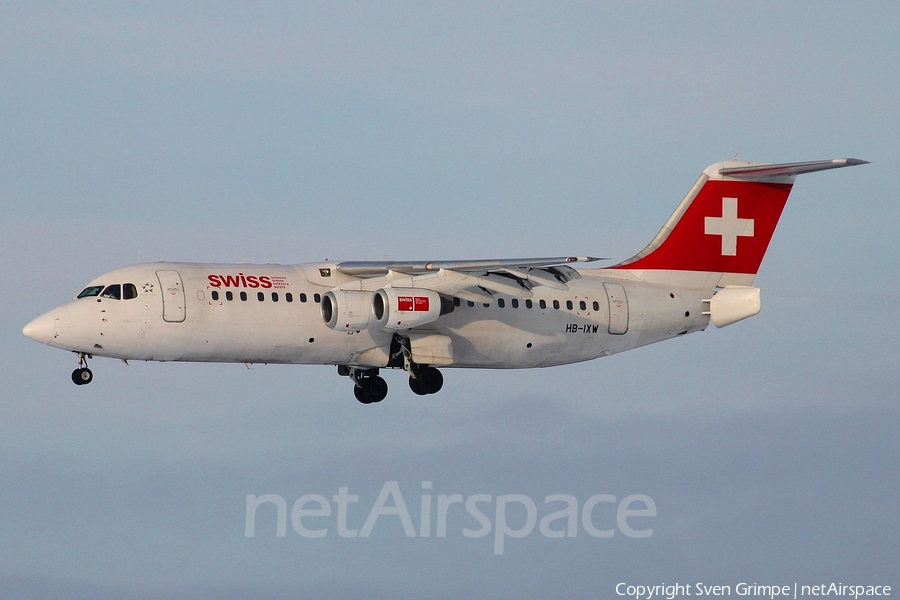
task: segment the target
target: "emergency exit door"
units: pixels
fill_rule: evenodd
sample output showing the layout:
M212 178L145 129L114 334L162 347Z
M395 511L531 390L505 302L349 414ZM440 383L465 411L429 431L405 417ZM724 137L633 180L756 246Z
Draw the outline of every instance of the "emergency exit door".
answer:
M629 314L627 297L624 288L621 284L613 283L604 283L609 305L609 322L608 333L615 335L622 335L626 333L628 329Z

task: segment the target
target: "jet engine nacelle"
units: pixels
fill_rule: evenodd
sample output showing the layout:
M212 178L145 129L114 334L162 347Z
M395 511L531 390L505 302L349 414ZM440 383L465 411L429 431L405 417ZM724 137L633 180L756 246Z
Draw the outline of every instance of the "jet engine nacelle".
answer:
M323 319L328 327L336 330L351 331L363 330L373 324L372 311L373 301L375 294L369 291L347 291L336 289L325 293L322 298L320 308Z
M430 290L399 288L389 288L377 289L372 304L372 315L379 326L388 329L407 329L436 321L441 315L452 311L453 307L452 301L442 301L442 297L436 292Z

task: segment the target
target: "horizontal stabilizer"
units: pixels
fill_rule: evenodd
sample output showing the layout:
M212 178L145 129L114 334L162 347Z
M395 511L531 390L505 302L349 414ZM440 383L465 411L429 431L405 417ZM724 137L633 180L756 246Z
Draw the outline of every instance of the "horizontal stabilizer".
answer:
M866 164L870 161L852 158L776 164L751 165L722 168L718 170L719 175L750 181L764 181L770 178L781 177L788 177L808 173L856 165Z

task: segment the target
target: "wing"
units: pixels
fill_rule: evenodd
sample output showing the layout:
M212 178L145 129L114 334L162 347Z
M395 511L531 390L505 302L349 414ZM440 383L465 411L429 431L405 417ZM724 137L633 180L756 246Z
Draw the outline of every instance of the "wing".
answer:
M391 261L342 262L336 265L336 270L344 274L393 287L429 289L442 294L453 295L472 301L491 301L496 293L528 298L532 296L532 288L540 285L562 290L568 290L567 282L581 277L577 271L568 266L573 263L591 262L606 259L584 256L580 257L562 257L413 262Z

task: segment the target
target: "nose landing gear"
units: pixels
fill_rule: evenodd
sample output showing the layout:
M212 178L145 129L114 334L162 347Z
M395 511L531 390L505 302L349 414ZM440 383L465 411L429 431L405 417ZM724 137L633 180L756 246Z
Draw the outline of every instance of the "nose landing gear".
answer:
M88 368L87 361L88 355L79 351L78 356L78 368L73 371L72 376L72 381L77 385L85 385L90 383L93 379L93 372Z

